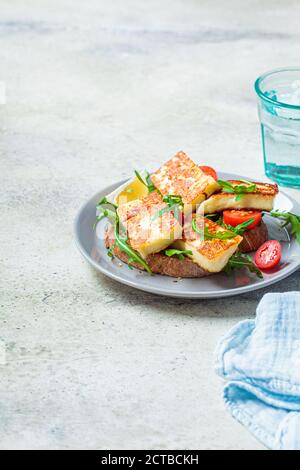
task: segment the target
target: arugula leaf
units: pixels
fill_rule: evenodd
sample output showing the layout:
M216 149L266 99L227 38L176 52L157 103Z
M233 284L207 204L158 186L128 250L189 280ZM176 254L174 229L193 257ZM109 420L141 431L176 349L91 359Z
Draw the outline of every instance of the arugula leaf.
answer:
M255 184L249 181L244 179L242 179L238 180L248 185L250 185Z
M168 206L168 205L158 211L152 218L152 221L154 221L160 217L164 214L169 212L175 209L175 207L178 207L176 206Z
M215 233L211 233L205 225L204 226L203 228L199 229L197 225L195 217L192 221L192 227L193 231L197 233L203 237L203 240L207 240L218 239L222 240L234 238L237 234L232 231L229 231L229 230L225 232L221 231L219 231Z
M246 180L240 180L240 181L245 184L234 185L227 181L221 180L217 180L218 183L221 187L224 192L232 193L237 195L235 199L237 202L242 199L243 195L246 193L250 193L255 191L256 189L256 184L250 182Z
M162 216L162 215L171 211L173 211L175 219L176 218L179 222L180 216L180 212L181 212L183 208L183 204L181 196L177 195L167 195L163 196L163 201L168 205L158 211L153 217L152 219L153 221Z
M114 257L113 251L115 247L117 244L116 240L109 249L108 248L107 255L113 259Z
M240 253L237 253L232 256L225 267L223 271L229 274L235 269L247 268L249 271L256 274L258 278L263 279L263 275L262 273L256 266L249 255L244 255Z
M112 222L110 223L114 223L116 219L116 210L118 206L107 199L106 195L105 197L104 197L100 200L96 206L96 209L101 212L96 216L95 224L94 222L93 229L94 229L99 221L106 217L107 218Z
M296 238L298 243L300 244L300 216L292 213L290 212L280 212L278 210L270 212L270 216L282 219L284 222L283 227L287 225L291 225L290 231L293 236L294 234Z
M229 239L236 237L236 233L232 232L233 231L221 232L211 233L206 226L205 228L204 226L204 235L205 239L210 240L214 239L218 239L222 240Z
M103 205L110 205L114 208L117 209L118 206L107 199L106 195L105 197L102 198L98 203L96 207L97 209L101 209Z
M116 242L121 251L128 255L128 264L129 268L132 268L131 263L135 262L141 265L148 273L153 274L150 268L143 258L134 250L127 244L128 239L128 235L124 233L125 229L121 226L118 216L114 227L114 231Z
M224 227L231 231L235 232L238 235L243 235L247 227L253 223L254 221L254 219L253 218L241 223L234 227L223 222L222 225Z
M252 218L246 221L241 223L234 227L232 227L233 231L236 231L236 233L240 234L244 233L245 229L254 222L254 218Z
M114 223L116 219L116 212L107 208L105 209L102 208L102 212L98 215L96 215L96 219L93 226L93 230L95 230L96 227L98 222L102 220L104 218L108 218L112 224L113 223Z
M234 186L230 183L224 180L218 180L217 182L221 187L223 190L223 191L231 193L235 193L234 188Z
M235 199L236 202L240 201L242 199L243 195L242 193L241 193L237 195Z
M138 179L143 185L147 187L149 193L150 193L157 190L157 189L152 182L150 174L147 172L145 180L144 180L140 174L137 170L134 170L135 174Z
M153 274L149 266L139 254L129 246L127 242L128 238L125 227L121 223L118 216L116 210L118 206L108 201L106 197L104 197L98 202L97 209L103 211L98 215L96 216L96 220L94 226L95 229L97 222L107 217L114 227L115 241L106 254L113 259L113 250L116 245L124 252L128 255L128 265L131 270L132 268L131 264L135 262L141 265L148 273ZM105 207L110 205L111 208Z
M96 219L93 225L93 229L94 231L96 227L98 222L102 220L104 218L108 218L112 224L115 222L116 218L116 210L118 206L107 199L106 195L105 197L104 197L100 200L96 206L96 209L100 211L100 212L97 216L96 214Z
M214 213L210 214L206 214L205 217L210 220L215 221L219 218L220 215L217 213Z
M128 257L127 266L128 264L129 269L131 269L132 271L133 267L132 265L135 261L135 259L133 257Z
M160 194L160 191L156 188L151 179L151 176L148 171L146 177L146 182L148 186L149 192L158 191Z
M137 170L134 170L134 172L136 176L141 183L147 187L148 187L147 183L144 181L140 174Z
M216 238L217 239L228 239L233 238L237 235L243 235L244 232L247 226L254 222L253 218L240 224L235 227L224 223L221 215L221 217L217 214L209 214L211 218L217 216L219 217L215 222L219 225L225 228L228 232L218 232L214 234L210 232L207 227L204 227L204 230L199 230L196 223L196 219L193 219L192 223L192 227L195 232L201 235L205 234L204 235L204 239L209 240ZM209 218L206 214L204 218Z
M167 203L169 205L174 204L178 204L183 205L182 198L180 195L176 195L168 194L163 196L163 201Z
M188 255L192 255L192 251L190 250L185 250L171 249L167 249L164 251L164 255L165 254L169 257L175 256L176 257L180 260L182 260Z

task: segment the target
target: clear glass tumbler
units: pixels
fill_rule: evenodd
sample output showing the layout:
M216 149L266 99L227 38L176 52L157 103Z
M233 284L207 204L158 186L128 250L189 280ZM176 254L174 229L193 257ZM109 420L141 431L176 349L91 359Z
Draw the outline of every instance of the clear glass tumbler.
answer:
M285 69L279 69L268 72L258 78L255 83L255 90L258 96L258 108L261 127L265 172L268 177L279 184L286 186L296 187L300 188L300 68L289 68Z

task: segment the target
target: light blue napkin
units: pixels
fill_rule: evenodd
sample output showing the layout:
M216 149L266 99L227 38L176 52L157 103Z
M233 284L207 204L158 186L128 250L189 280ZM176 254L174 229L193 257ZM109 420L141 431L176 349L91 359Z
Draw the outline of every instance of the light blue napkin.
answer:
M300 449L300 292L267 293L258 305L256 320L244 320L238 324L223 338L218 346L216 354L216 371L220 376L229 381L224 387L224 401L232 416L245 426L251 433L265 445L272 449Z

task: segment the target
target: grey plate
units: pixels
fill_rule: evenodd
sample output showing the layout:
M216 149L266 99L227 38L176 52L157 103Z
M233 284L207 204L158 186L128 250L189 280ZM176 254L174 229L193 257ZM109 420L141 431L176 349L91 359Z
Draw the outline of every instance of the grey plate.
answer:
M266 287L285 278L297 270L300 265L300 248L295 238L290 239L288 231L281 228L278 220L267 215L263 218L269 229L269 238L279 240L282 245L282 260L279 266L272 271L265 274L263 280L259 279L253 274L241 271L237 271L229 275L221 273L198 279L185 279L177 280L171 277L156 275L152 276L136 269L130 270L126 265L117 259L111 260L107 255L107 251L104 245L103 237L106 220L99 222L96 231L92 229L95 218L95 207L100 198L108 194L125 182L121 181L104 189L89 200L80 210L75 221L75 234L77 246L82 254L92 266L109 277L122 283L141 290L165 296L188 298L213 298L231 296ZM275 209L290 211L299 214L300 210L300 205L281 191L276 200ZM234 174L220 173L220 179L247 179Z

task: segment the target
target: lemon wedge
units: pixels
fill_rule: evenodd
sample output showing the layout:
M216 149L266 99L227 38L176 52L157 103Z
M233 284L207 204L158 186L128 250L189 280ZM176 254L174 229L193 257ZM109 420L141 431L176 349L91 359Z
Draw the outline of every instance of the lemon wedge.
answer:
M141 199L148 195L148 190L146 186L142 184L140 180L136 177L134 179L129 182L127 186L125 186L117 196L116 199L116 203L119 205L138 199Z

